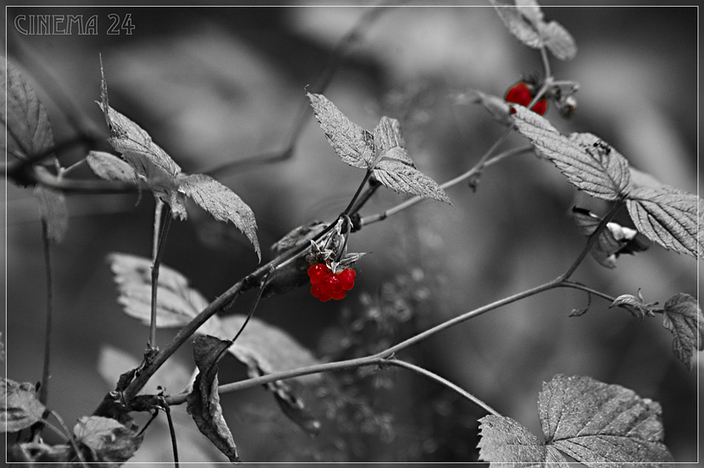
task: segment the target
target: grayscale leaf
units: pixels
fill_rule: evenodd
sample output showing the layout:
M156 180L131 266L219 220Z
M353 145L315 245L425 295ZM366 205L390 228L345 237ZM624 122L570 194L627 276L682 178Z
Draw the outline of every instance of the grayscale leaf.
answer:
M122 253L111 253L108 258L119 292L118 302L122 305L125 313L140 320L146 325L150 325L151 315L151 281L152 261L146 258ZM162 264L159 271L157 298L157 327L161 328L180 327L189 322L208 305L208 301L196 290L190 287L187 279L177 271L167 266ZM212 317L198 329L200 333L209 333L219 328L216 317Z
M243 331L229 350L238 360L248 366L251 372L275 373L314 365L321 363L311 352L300 344L284 331L253 317L249 321ZM247 316L238 314L220 318L220 329L216 335L222 338L233 338L244 323ZM301 382L314 382L320 380L320 375L312 374L294 379Z
M688 370L692 370L692 359L695 352L704 350L704 316L695 298L688 294L683 293L679 293L666 301L664 305L663 326L669 330L673 336L673 351L676 357L686 366Z
M539 5L536 0L516 0L514 5L501 3L497 0L491 0L498 14L511 33L521 42L528 47L537 48L546 47L560 60L572 59L576 55L577 49L575 41L568 31L561 25L554 21L547 23Z
M65 197L62 192L41 185L37 185L33 192L39 203L40 216L46 222L48 238L52 241L58 243L62 241L68 229L69 216Z
M2 104L0 108L0 119L6 131L7 139L5 139L5 131L0 132L3 153L6 149L8 155L21 159L25 159L29 156L40 154L54 146L52 131L48 117L44 107L38 99L33 88L14 66L3 57L0 57L0 74L2 74Z
M31 383L19 383L3 377L0 381L0 432L16 432L29 427L41 420L46 407L39 401L36 390L35 385Z
M395 148L403 148L405 145L404 140L401 134L399 120L383 116L375 128L373 134L373 141L379 158L383 158L389 151ZM407 161L411 161L409 157Z
M373 170L373 174L381 184L399 193L403 193L417 195L426 198L430 198L450 204L452 203L449 198L441 187L433 180L416 169L406 152L403 148L397 147L386 152Z
M113 419L97 416L82 417L74 427L73 431L77 442L89 448L91 452L91 461L108 462L101 466L120 466L132 457L142 443L143 435L138 435L132 430Z
M660 466L673 460L663 441L663 428L661 420L661 407L657 402L640 397L632 390L616 385L609 385L587 377L569 377L558 375L544 385L539 397L538 405L542 429L546 439L546 444L551 445L578 461L590 467L598 467L605 463L637 463L641 466Z
M220 221L231 221L239 230L243 232L253 245L259 259L261 262L261 251L257 237L257 226L254 214L250 207L236 194L232 190L208 176L200 174L181 176L179 178L181 192L195 201L198 205L209 213L216 219Z
M704 241L700 230L704 214L704 201L695 195L663 185L661 188L635 187L628 195L627 205L629 213L637 230L650 239L667 249L690 255L696 258L704 257Z
M564 457L554 448L544 444L524 426L509 417L489 415L479 419L480 424L479 459L490 462L490 468L512 468L516 466L536 468L548 467L569 468L568 464Z
M87 162L92 171L99 177L106 180L119 181L134 183L138 183L138 176L135 170L127 162L112 154L100 151L90 151L86 159Z
M373 166L375 154L375 148L372 134L349 120L334 104L322 95L307 93L309 99L315 115L330 144L341 159L345 163L358 168L367 169Z
M548 120L522 106L514 105L514 120L518 131L530 140L539 152L555 164L574 186L592 196L608 200L615 200L626 194L629 189L630 174L627 160L619 153L593 134L587 133L574 133L567 137L559 133Z
M218 390L218 369L217 362L222 357L224 350L232 343L228 341L223 341L211 336L197 336L194 341L193 345L195 362L199 370L192 390L187 397L187 411L191 415L199 430L232 462L238 462L239 458L233 437L223 416Z
M484 107L491 115L493 119L505 126L509 126L513 123L509 113L510 109L510 105L503 98L496 96L484 93L478 90L470 90L466 93L456 96L455 100L456 104L463 104L467 102L476 103Z
M620 307L626 310L636 317L640 319L644 318L646 315L650 316L654 315L652 308L653 304L649 304L645 303L639 290L638 296L627 294L618 296L608 308L616 307Z

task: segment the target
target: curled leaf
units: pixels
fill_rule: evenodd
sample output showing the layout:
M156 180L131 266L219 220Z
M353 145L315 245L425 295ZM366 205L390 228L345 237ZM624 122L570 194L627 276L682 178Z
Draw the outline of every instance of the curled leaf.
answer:
M137 183L138 176L134 169L128 163L116 156L106 152L98 151L90 151L86 159L87 162L92 171L99 177L106 180L121 181L126 182Z
M641 294L640 289L638 292L638 297L627 293L616 298L609 307L620 307L626 310L636 317L640 319L644 318L646 315L650 316L654 316L652 308L656 303L645 303Z
M239 458L234 439L223 416L218 392L217 363L231 343L230 341L223 341L211 336L197 336L193 344L195 361L199 371L192 390L187 397L187 411L191 415L199 430L232 462L238 462Z
M679 293L666 301L664 305L663 326L669 330L673 336L673 351L676 357L686 366L689 371L692 367L692 358L696 350L700 351L704 350L704 329L701 324L704 324L704 316L695 298L688 294L683 293Z
M16 432L29 427L41 420L45 409L44 405L38 399L35 385L31 383L19 383L3 377L0 381L0 427L0 432Z
M142 443L143 435L137 435L135 431L126 427L116 420L99 416L81 417L73 430L76 441L91 452L88 460L101 462L106 466L120 466L132 457Z

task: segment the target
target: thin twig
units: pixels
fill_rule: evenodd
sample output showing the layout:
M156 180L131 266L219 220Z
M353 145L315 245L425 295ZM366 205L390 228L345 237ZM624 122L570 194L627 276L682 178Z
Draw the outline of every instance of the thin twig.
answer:
M43 245L45 265L46 285L46 299L47 301L44 352L42 378L39 395L39 399L42 404L46 405L48 397L49 382L50 376L51 344L53 313L53 282L52 278L51 245L48 229L48 220L42 216L41 223L42 241Z
M157 198L156 202L154 222L153 255L153 262L151 276L152 283L151 298L151 312L150 331L148 347L148 352L151 356L158 347L156 341L157 319L157 309L158 305L157 298L159 271L162 257L165 249L166 239L171 222L171 207Z

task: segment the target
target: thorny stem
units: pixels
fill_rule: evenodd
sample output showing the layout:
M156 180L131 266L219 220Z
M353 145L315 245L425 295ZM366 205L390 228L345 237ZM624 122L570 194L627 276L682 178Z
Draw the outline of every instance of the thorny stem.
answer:
M504 134L485 154L478 163L464 173L440 185L443 190L447 189L481 173L486 168L508 157L524 153L532 150L533 146L526 146L512 149L498 154L491 159L490 156L507 134ZM359 222L360 226L368 225L383 220L416 204L425 199L419 196L415 196L385 211L362 218Z
M147 359L151 359L152 354L154 354L158 348L156 341L157 319L157 300L158 282L160 266L164 251L167 236L171 221L171 207L157 198L156 202L154 224L153 253L153 262L151 276L151 315L149 341L147 353L148 353Z
M47 304L46 315L45 338L43 368L41 386L39 396L39 400L42 404L46 405L48 397L49 382L50 374L51 343L53 313L53 288L51 258L51 244L48 229L48 222L43 216L41 221L42 231L42 238L45 261L46 287L46 294Z

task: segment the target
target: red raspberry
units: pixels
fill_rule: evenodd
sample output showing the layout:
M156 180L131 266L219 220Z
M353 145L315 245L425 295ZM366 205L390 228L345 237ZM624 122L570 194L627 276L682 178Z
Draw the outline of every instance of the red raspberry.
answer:
M319 263L311 266L307 271L312 285L311 290L311 294L322 301L325 302L331 299L339 300L345 297L346 291L351 289L354 285L354 279L357 273L352 269L346 269L339 273L333 273L324 263Z
M310 278L311 283L314 284L320 283L326 275L327 276L330 272L330 271L326 264L318 263L311 266L307 271Z
M528 106L534 97L536 89L534 85L525 81L520 81L520 82L511 87L504 98L507 102L519 104L524 106ZM546 96L537 101L530 110L543 116L547 110L548 101Z

